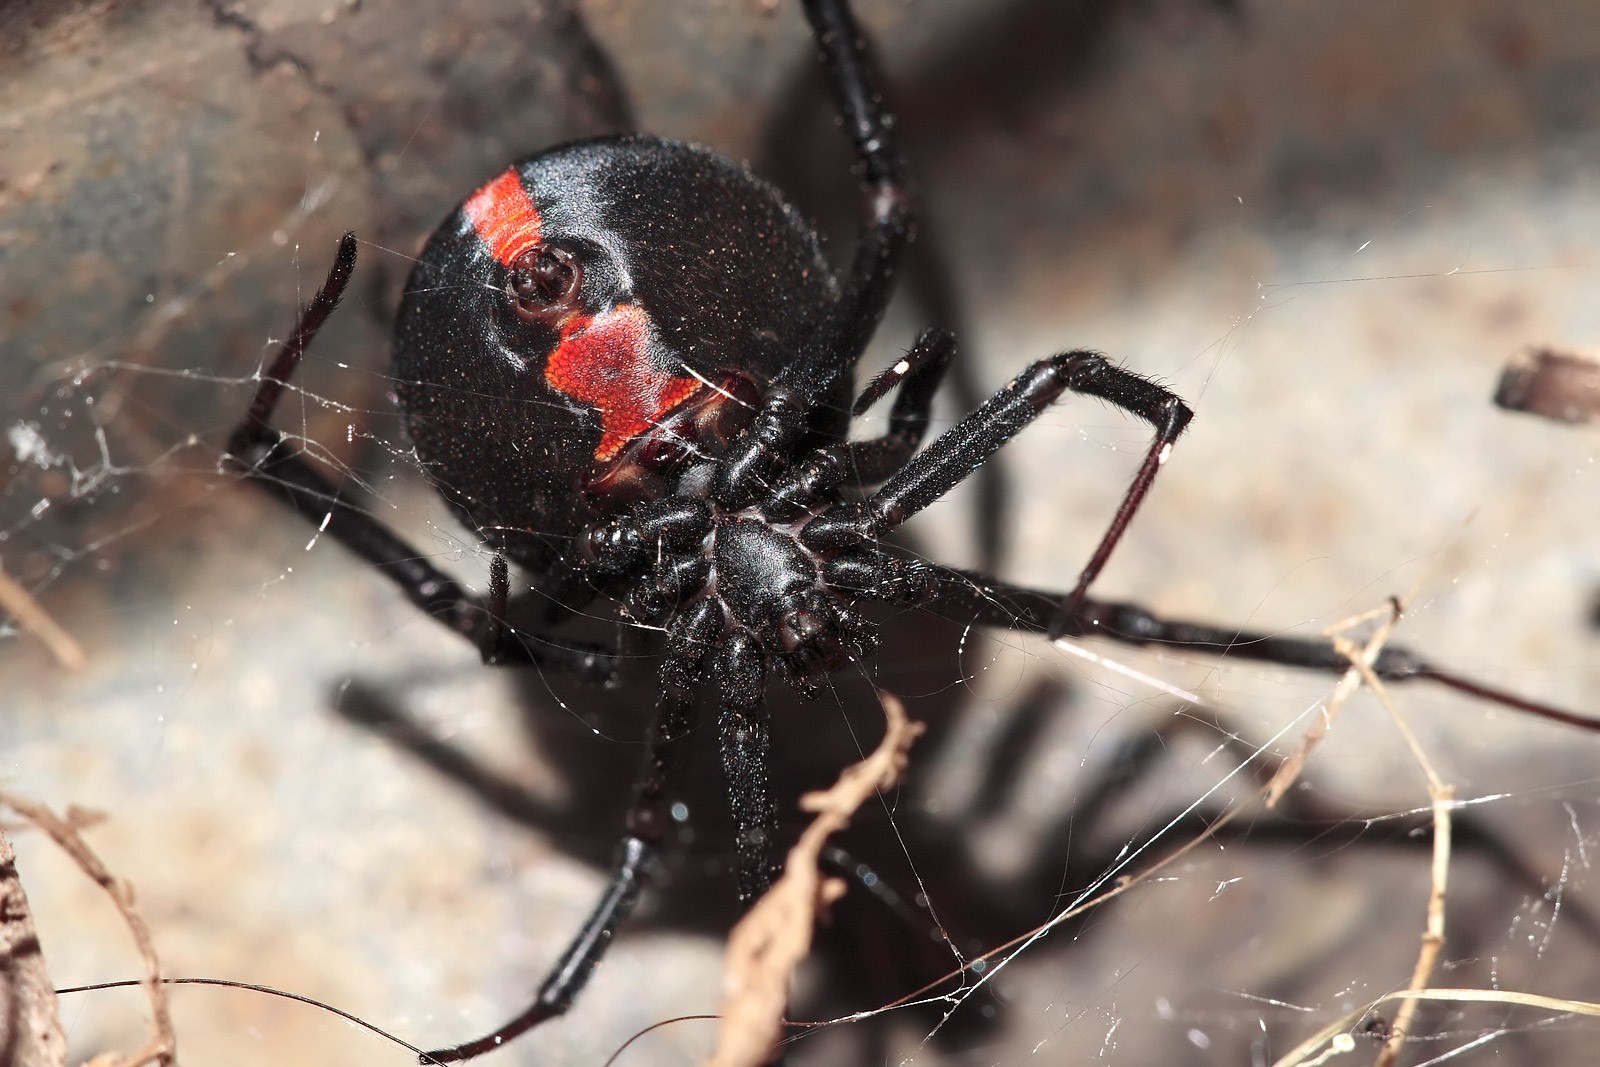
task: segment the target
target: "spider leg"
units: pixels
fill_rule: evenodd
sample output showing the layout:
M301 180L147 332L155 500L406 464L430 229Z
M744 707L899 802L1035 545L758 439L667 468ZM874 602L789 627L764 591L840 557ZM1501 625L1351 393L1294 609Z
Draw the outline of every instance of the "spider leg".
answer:
M339 491L269 420L312 339L337 306L355 266L357 245L353 233L346 233L325 282L301 314L290 337L280 345L242 421L230 437L223 463L281 502L395 582L418 609L477 644L486 664L531 664L561 669L587 681L606 685L615 680L618 669L614 652L595 646L559 644L529 634L529 640L499 620L505 615L473 596L382 523L341 499ZM492 598L503 610L507 589L500 587Z
M836 444L817 449L776 485L762 505L763 515L774 521L798 518L810 505L847 482L863 485L880 484L908 461L921 443L930 420L931 404L955 353L955 341L948 332L937 329L925 330L910 351L884 371L867 386L852 406L851 418L859 417L892 389L898 388L886 433L875 438Z
M845 549L880 537L949 492L1040 415L1066 391L1096 396L1151 423L1157 431L1147 454L1069 600L1067 615L1102 569L1170 453L1171 446L1193 416L1180 397L1151 380L1110 363L1102 354L1080 350L1059 354L1037 362L911 460L866 501L840 505L807 525L801 539L817 549Z
M644 769L637 781L615 867L598 904L543 981L530 1007L492 1033L458 1046L424 1053L422 1063L445 1063L469 1059L494 1050L528 1030L565 1013L585 985L619 929L632 914L670 820L669 803L683 780L693 729L693 685L710 640L721 623L721 612L709 603L685 616L674 628L668 660L663 668L661 694L650 736Z
M656 847L632 835L622 838L619 859L601 900L540 986L532 1006L489 1035L456 1046L426 1052L418 1059L425 1064L463 1061L488 1053L540 1024L565 1013L587 981L620 926L630 917L646 878L646 869L655 857Z
M808 429L816 398L831 397L854 368L878 324L892 294L893 275L913 232L914 212L906 165L895 140L893 118L885 109L863 38L844 0L805 0L803 5L844 126L855 153L861 181L863 221L846 282L829 327L820 334L812 350L789 362L771 381L763 405L745 435L729 449L719 464L713 493L724 507L737 509L754 503L779 460L788 456Z
M776 810L770 786L771 742L769 724L762 698L766 676L760 650L749 634L735 633L718 652L715 672L723 689L718 717L721 760L735 819L739 898L748 904L768 889L776 872L771 856L777 830Z
M1069 595L1020 587L975 572L923 563L913 564L924 576L922 605L949 619L1014 630L1071 637L1099 636L1134 646L1161 645L1220 656L1240 657L1316 671L1341 672L1350 666L1326 639L1286 637L1264 633L1160 618L1136 605L1085 598L1072 610ZM1373 670L1382 678L1393 680L1418 674L1419 658L1401 647L1389 645L1381 652Z
M1101 600L1016 586L978 573L892 557L883 552L866 563L839 569L846 588L874 598L924 606L951 620L1059 636L1099 636L1134 646L1164 646L1330 673L1342 673L1351 665L1326 639L1293 637L1159 617L1137 604ZM1429 662L1404 646L1386 645L1371 665L1375 675L1389 682L1427 680L1488 701L1562 723L1591 730L1600 729L1600 721L1535 701L1472 680Z
M906 165L894 137L894 119L885 109L862 35L847 4L841 0L805 0L803 8L815 35L821 59L835 95L836 104L858 160L863 194L864 222L851 267L848 283L835 317L835 336L824 361L799 361L786 368L787 385L827 385L852 368L866 346L889 300L893 273L912 232L914 215Z

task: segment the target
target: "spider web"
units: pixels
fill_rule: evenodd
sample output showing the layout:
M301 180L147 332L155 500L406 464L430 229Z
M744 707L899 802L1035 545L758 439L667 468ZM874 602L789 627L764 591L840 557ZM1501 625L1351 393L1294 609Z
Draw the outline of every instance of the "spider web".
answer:
M552 9L488 3L416 32L421 12L286 5L181 11L95 5L2 36L0 110L11 145L0 195L7 479L0 487L0 558L6 571L86 652L82 671L63 671L31 629L6 632L8 770L16 790L110 815L92 834L114 870L135 883L169 972L256 980L330 1000L425 1046L478 1034L516 1011L594 900L638 755L642 699L490 673L326 538L216 474L216 447L248 402L255 367L325 271L337 233L354 227L365 241L353 290L277 420L360 489L365 506L481 588L485 561L418 477L385 397L385 324L417 241L458 196L524 149L622 124L612 71ZM1522 344L1595 345L1600 181L1594 28L1575 5L1218 10L1177 2L1117 8L865 2L966 318L962 355L986 390L1062 346L1096 347L1171 384L1199 413L1095 594L1137 600L1170 615L1306 634L1404 594L1410 609L1394 640L1499 687L1593 711L1596 673L1595 432L1506 415L1488 403L1499 366ZM992 958L911 1006L873 1011L914 988L896 968L919 933L852 886L797 1000L841 1021L794 1044L789 1062L1271 1062L1320 1026L1406 983L1420 944L1429 879L1426 782L1376 701L1358 696L1311 760L1295 796L1373 823L1367 835L1283 842L1252 797L1255 765L1292 751L1328 700L1334 680L1216 658L1086 646L1115 667L1013 635L988 636L909 615L886 620L887 649L869 677L934 725L908 785L859 818L850 853L908 896L922 893L951 938L931 959L953 970L1197 837L1186 811L1235 823L1114 903ZM1596 818L1591 739L1412 685L1391 692L1460 801L1457 819L1510 844L1531 880L1518 883L1457 828L1444 957L1433 983L1583 997L1593 986ZM585 9L646 128L757 155L806 52L793 12L629 1ZM652 1023L717 1010L729 880L709 746L663 886L570 1014L501 1056L595 1064ZM1006 449L1005 578L1048 588L1070 587L1145 446L1145 429L1095 404L1068 400ZM194 1062L409 1061L327 1017L238 992L182 991L179 1039ZM1431 1008L1405 1062L1584 1062L1595 1026L1574 1016L1492 1004ZM43 844L23 838L18 851L58 983L131 976L134 964L103 905ZM847 670L817 704L773 703L790 787L820 785L877 737L868 676ZM138 999L102 992L63 1003L77 1056L138 1043ZM912 548L942 562L973 562L966 488L912 521ZM696 1062L711 1042L709 1022L658 1029L622 1062ZM475 790L418 764L402 722L491 768ZM1091 784L1160 730L1152 773L1090 817ZM929 310L903 300L867 361L872 372L907 345ZM826 217L844 162L777 176ZM776 129L827 154L834 130L810 121ZM960 414L946 397L933 431Z

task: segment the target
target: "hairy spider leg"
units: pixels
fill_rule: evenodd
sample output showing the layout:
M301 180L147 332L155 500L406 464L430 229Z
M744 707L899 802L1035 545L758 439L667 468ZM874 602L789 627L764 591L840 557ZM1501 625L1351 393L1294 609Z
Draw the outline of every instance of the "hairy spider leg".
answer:
M860 170L863 219L845 288L828 329L821 332L814 349L787 363L772 380L761 407L744 438L734 443L720 461L713 486L714 499L729 510L750 506L767 490L773 472L789 457L808 427L809 398L829 395L855 368L892 295L894 274L913 232L914 212L906 165L893 133L894 119L886 110L861 35L847 4L839 0L804 0L802 5L816 38L819 54Z
M1063 594L1018 587L984 575L877 552L829 567L829 584L870 598L928 607L949 619L1041 633L1050 637L1098 635L1132 645L1160 644L1326 672L1343 672L1350 663L1325 640L1287 637L1192 622L1163 620L1139 605L1089 599L1086 589L1096 579L1192 414L1180 398L1153 381L1112 364L1096 352L1074 351L1039 361L915 457L865 501L837 505L806 527L801 539L816 548L847 548L875 540L950 491L1037 417L1066 390L1097 396L1150 422L1158 431L1114 518L1072 592ZM1402 646L1387 646L1372 666L1379 677L1394 681L1424 679L1476 697L1569 725L1600 731L1600 721L1492 687L1429 662Z
M1078 598L1099 573L1142 502L1173 444L1192 417L1192 411L1176 394L1149 379L1113 364L1100 353L1077 350L1039 360L960 422L934 440L864 501L836 505L806 527L801 540L816 549L844 549L874 541L948 493L1038 417L1066 392L1096 396L1151 423L1157 432L1142 464L1093 556L1084 570L1074 597Z
M921 602L944 617L1058 636L1099 636L1134 646L1163 646L1202 652L1214 656L1233 656L1285 666L1334 673L1349 669L1350 663L1326 639L1293 637L1187 621L1163 619L1138 604L1083 598L1074 603L1071 595L1016 586L979 573L931 564L916 564L925 569L931 594ZM1564 724L1599 731L1600 721L1483 684L1430 662L1402 645L1385 645L1371 666L1376 676L1388 682L1427 680L1472 696Z
M586 984L620 926L632 915L668 826L670 799L681 783L694 724L692 688L689 678L680 670L674 682L663 686L649 740L644 771L635 784L634 796L627 815L627 829L619 844L616 863L597 905L542 982L529 1008L490 1034L459 1045L422 1054L420 1063L452 1063L488 1053L540 1024L565 1013ZM691 664L699 657L687 649L681 629L673 653Z
M736 832L735 856L740 900L747 903L761 896L770 886L779 869L773 857L777 830L776 808L770 785L771 745L769 717L763 702L766 673L759 647L749 633L736 633L717 651L716 664L720 693L717 728L722 769L728 786Z
M872 486L884 481L909 460L923 440L929 423L933 399L956 352L954 338L946 331L930 328L921 334L911 349L870 383L852 405L851 418L860 417L888 392L897 388L886 432L875 438L820 447L796 466L793 472L779 479L760 507L767 520L782 521L799 518L809 506L845 484Z

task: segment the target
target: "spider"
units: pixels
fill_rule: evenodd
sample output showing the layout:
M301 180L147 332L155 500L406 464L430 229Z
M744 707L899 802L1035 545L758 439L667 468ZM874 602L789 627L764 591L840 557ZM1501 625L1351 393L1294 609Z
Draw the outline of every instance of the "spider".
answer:
M597 601L612 601L623 619L666 635L657 706L612 873L601 899L524 1012L489 1035L427 1055L441 1063L475 1057L568 1010L637 901L662 843L700 718L700 692L715 694L714 728L734 820L739 898L752 901L776 875L766 688L773 675L812 696L830 672L870 656L880 639L862 604L890 604L1011 630L1210 651L1314 670L1343 671L1349 664L1326 643L1164 619L1135 604L1098 600L1088 593L1193 415L1175 393L1095 352L1074 349L1039 360L924 448L932 400L957 350L951 335L931 330L852 399L852 376L882 316L915 219L908 172L847 0L801 0L855 158L863 223L847 270L831 268L812 229L773 187L709 149L638 134L565 144L513 164L469 195L429 239L406 288L394 337L394 390L421 467L453 511L493 554L487 596L476 596L355 505L270 423L278 400L354 271L358 242L346 234L327 279L273 357L228 448L228 464L393 580L419 609L476 646L487 665L538 666L606 686L620 677L621 651L553 637L563 620ZM952 490L1066 393L1097 397L1151 424L1154 438L1103 536L1070 592L1041 591L909 557L885 541L898 526ZM1577 724L1582 719L1487 687L1391 646L1372 665L1385 680L1428 679L1479 697ZM893 392L886 432L852 441L851 423ZM523 632L505 621L520 604L543 611L541 632ZM530 587L511 597L513 563Z

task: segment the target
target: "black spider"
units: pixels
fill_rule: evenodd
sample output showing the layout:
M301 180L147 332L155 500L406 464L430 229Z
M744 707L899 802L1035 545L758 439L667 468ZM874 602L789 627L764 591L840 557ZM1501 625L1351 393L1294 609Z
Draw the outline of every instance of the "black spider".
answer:
M1193 414L1179 396L1091 351L1070 351L1038 361L919 453L933 396L955 352L951 336L931 330L850 403L851 376L883 313L914 218L906 171L846 0L803 0L859 170L864 221L851 265L841 276L823 259L815 234L774 188L707 149L640 135L562 145L512 166L471 195L433 234L407 287L395 337L394 385L417 455L442 496L494 552L488 597L475 597L341 494L268 420L308 344L337 303L356 263L356 238L346 234L329 277L271 363L227 450L233 467L393 579L420 609L477 645L488 665L540 665L605 685L618 677L620 654L511 628L508 560L525 574L550 627L596 599L614 600L626 618L666 631L659 702L614 872L600 903L542 985L532 1006L492 1035L429 1056L442 1062L475 1056L568 1009L634 904L666 829L702 687L717 692L716 730L735 823L740 898L760 896L775 874L765 690L769 671L810 696L829 672L870 655L879 637L857 604L877 601L1009 629L1199 649L1331 672L1348 666L1326 643L1161 619L1140 607L1086 595ZM967 477L1067 391L1095 396L1151 423L1155 438L1104 536L1070 594L1038 591L908 557L883 539ZM1373 667L1385 679L1428 678L1469 693L1568 721L1580 720L1446 673L1403 649L1386 648ZM886 434L851 442L850 423L891 391L896 392Z

